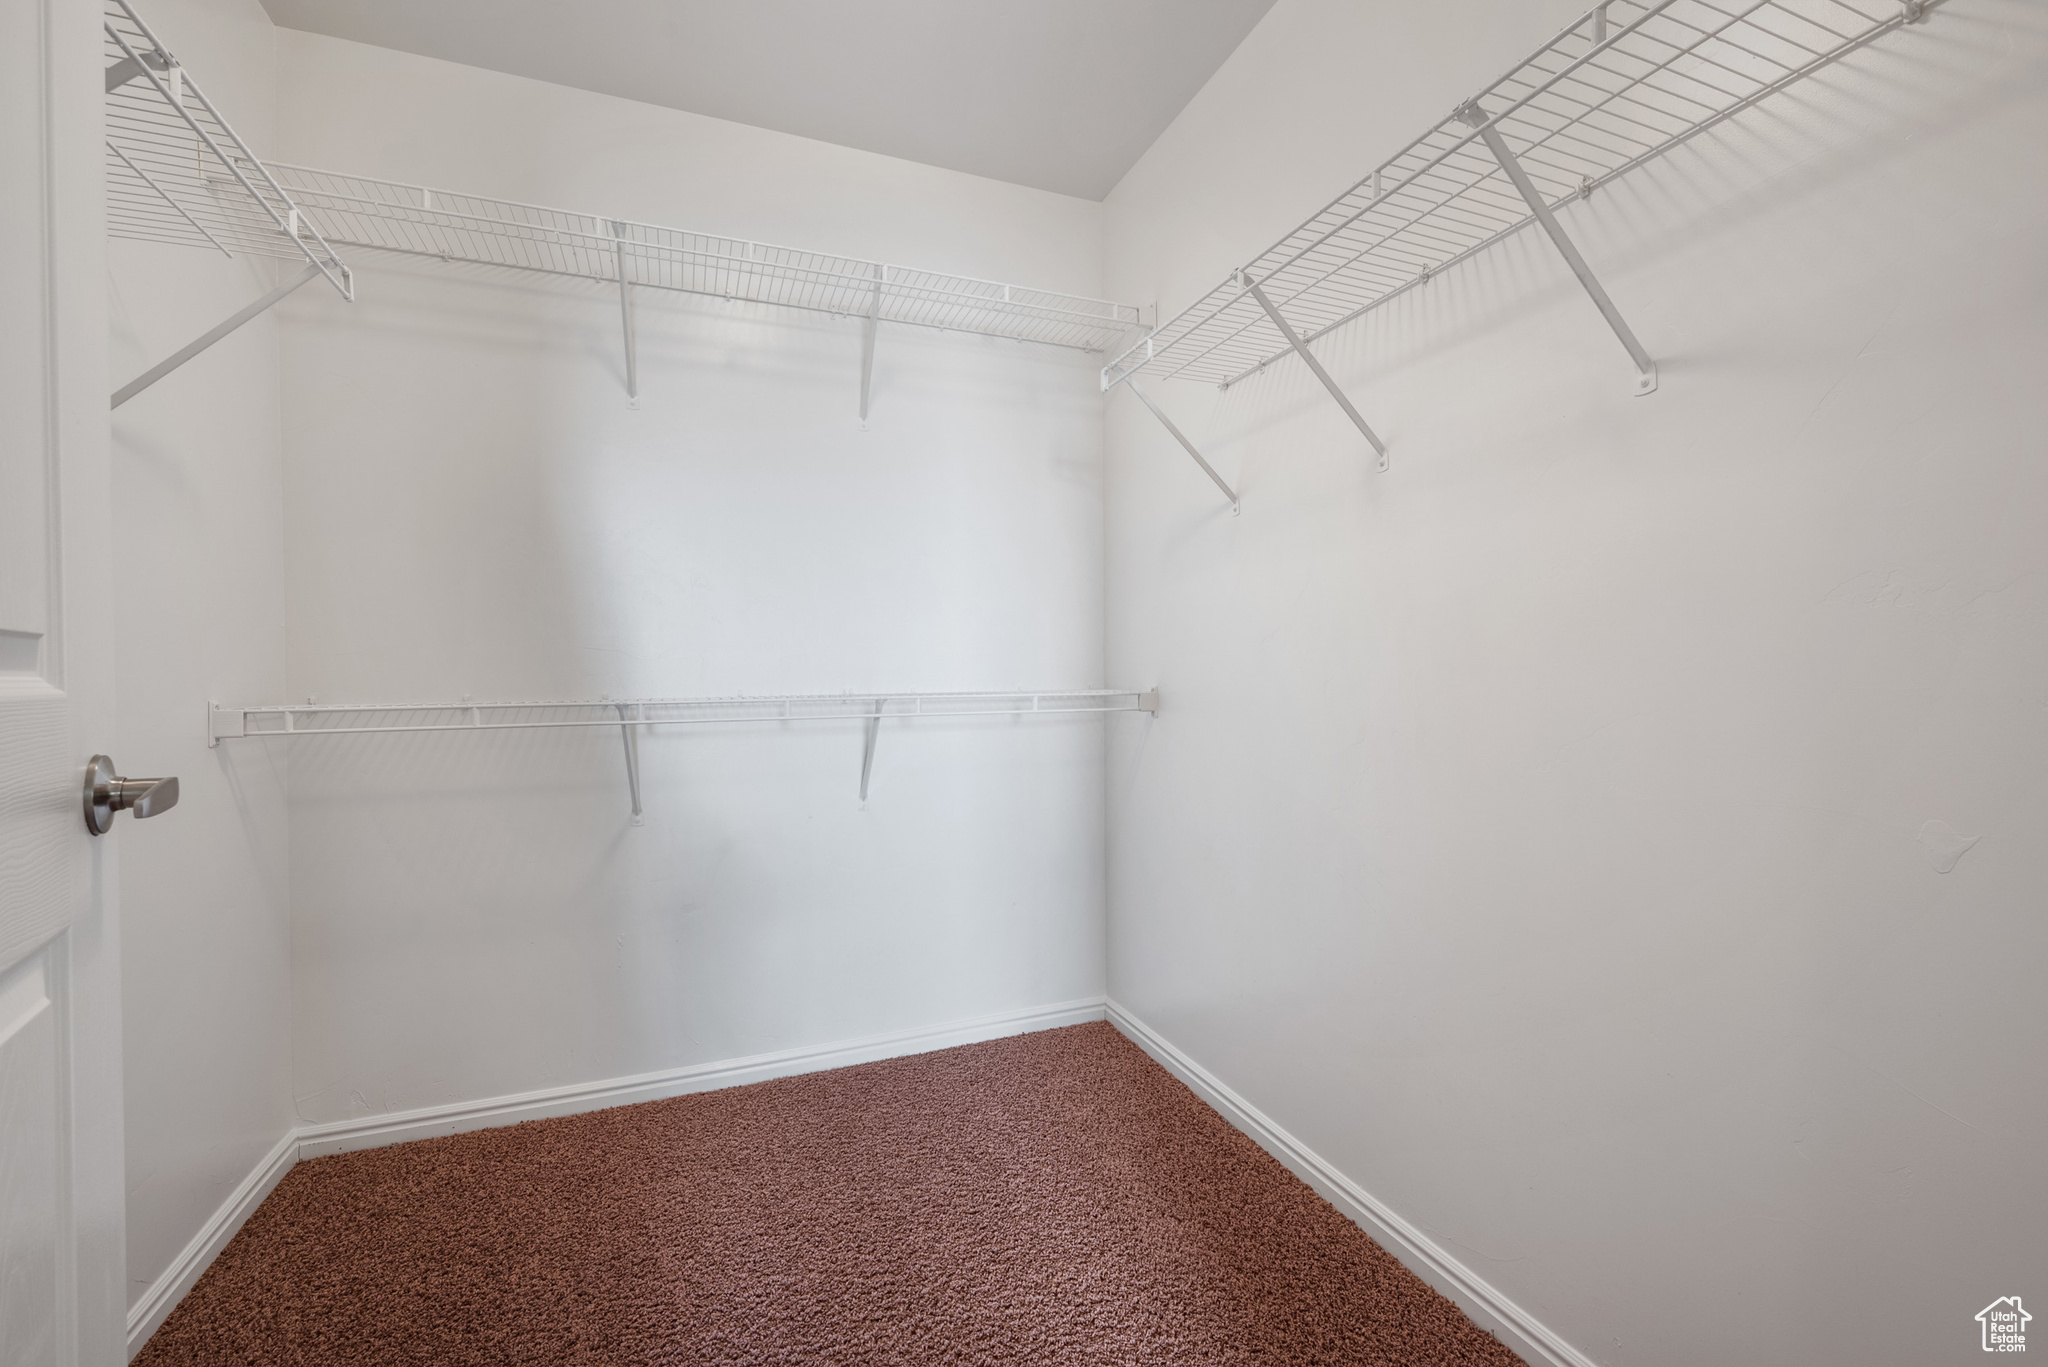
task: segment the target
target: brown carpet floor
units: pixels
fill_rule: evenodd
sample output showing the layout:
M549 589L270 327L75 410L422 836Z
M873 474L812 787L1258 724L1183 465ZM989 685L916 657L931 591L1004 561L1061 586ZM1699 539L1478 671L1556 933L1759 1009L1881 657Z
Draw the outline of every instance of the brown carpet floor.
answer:
M1095 1023L721 1091L309 1160L287 1175L136 1358L136 1366L630 1364L961 1364L1379 1364L1511 1367L1519 1361L1107 1024Z

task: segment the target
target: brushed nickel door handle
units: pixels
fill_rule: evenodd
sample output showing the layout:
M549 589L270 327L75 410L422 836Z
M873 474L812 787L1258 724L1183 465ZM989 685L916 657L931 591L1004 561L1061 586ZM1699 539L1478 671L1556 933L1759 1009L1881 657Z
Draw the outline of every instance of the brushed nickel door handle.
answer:
M176 806L179 796L179 783L176 777L128 779L117 775L113 761L107 755L94 755L85 772L83 802L87 830L94 836L106 834L112 827L115 814L123 810L131 810L137 819L145 819Z

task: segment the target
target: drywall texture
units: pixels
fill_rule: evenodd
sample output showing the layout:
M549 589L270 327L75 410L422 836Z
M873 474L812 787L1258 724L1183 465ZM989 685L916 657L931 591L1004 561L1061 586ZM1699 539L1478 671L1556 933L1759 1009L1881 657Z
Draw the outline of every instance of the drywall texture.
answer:
M640 409L626 406L617 298L609 289L357 255L359 303L297 297L283 313L291 695L337 702L1094 686L1101 680L1101 404L1091 357L1018 344L882 328L870 426L858 426L859 324L638 292ZM292 757L295 1080L301 1116L320 1122L592 1080L924 1025L1101 992L1104 726L1127 722L983 719L885 726L868 804L859 803L860 724L654 731L641 738L647 824L631 827L620 735L614 730L299 741ZM692 116L305 34L281 33L284 159L1094 293L1099 277L1099 206Z
M178 775L182 798L173 813L143 823L124 820L117 837L124 894L123 1000L130 1304L141 1295L294 1121L290 1100L289 965L283 753L272 741L208 750L201 713L206 700L270 697L284 689L284 550L276 319L260 317L114 412L112 555L116 569L118 735L100 740L128 775ZM123 383L271 288L273 266L175 247L114 240L109 249L113 374ZM159 0L147 7L147 19L248 141L263 147L273 109L274 31L255 0Z
M1564 212L1564 220L1662 366L1662 392L1632 399L1627 360L1543 237L1524 233L1317 348L1393 449L1388 475L1300 365L1283 362L1227 393L1166 382L1154 393L1244 495L1238 518L1131 397L1114 396L1108 414L1109 674L1159 681L1167 709L1111 741L1109 992L1598 1363L1919 1364L1974 1356L1982 1305L2047 1278L2040 1072L2048 871L2048 471L2038 453L2048 414L2048 181L2030 172L2048 135L2048 26L2038 5L1955 0L1933 16ZM1568 20L1570 4L1282 1L1106 203L1107 288L1172 313Z

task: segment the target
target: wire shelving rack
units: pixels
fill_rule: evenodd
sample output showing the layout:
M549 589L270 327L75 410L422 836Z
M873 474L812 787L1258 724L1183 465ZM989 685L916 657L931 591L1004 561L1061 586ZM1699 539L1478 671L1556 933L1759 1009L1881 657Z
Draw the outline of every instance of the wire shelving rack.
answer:
M296 277L114 394L114 407L315 276L326 278L345 300L353 297L350 272L193 79L126 0L103 0L107 229L109 236L184 245L233 256L244 254L305 263Z
M638 375L633 300L636 289L651 288L855 318L863 321L860 417L868 417L876 325L883 321L1100 352L1118 348L1144 325L1137 306L830 254L274 162L269 168L326 238L357 248L606 283L619 289L629 399L638 406Z
M1201 381L1226 388L1291 352L1302 356L1384 456L1384 448L1307 351L1307 346L1535 221L1554 239L1636 363L1638 393L1655 389L1655 367L1555 221L1555 207L1583 196L1896 29L1925 19L1940 0L1605 0L1266 250L1111 361L1102 372L1105 391L1140 376Z
M622 732L635 825L642 815L636 729L642 726L859 721L866 725L859 797L866 800L881 721L998 716L1103 715L1134 712L1158 713L1159 690L1097 690L946 692L612 699L549 702L320 705L316 703L226 707L210 702L207 711L207 745L214 748L224 739L554 729L617 728Z
M183 67L125 0L104 0L108 227L110 236L174 243L232 254L244 253L297 261L317 267L345 298L350 294L349 272Z
M355 247L665 290L1097 351L1119 344L1143 323L1137 306L632 221L275 163L271 169L326 237Z

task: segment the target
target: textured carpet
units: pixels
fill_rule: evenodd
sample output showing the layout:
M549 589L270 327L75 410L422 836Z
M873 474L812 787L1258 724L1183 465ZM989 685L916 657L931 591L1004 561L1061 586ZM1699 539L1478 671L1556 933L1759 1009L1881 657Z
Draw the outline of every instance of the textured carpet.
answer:
M136 1358L137 1367L182 1365L549 1364L891 1364L1380 1364L1509 1367L1520 1362L1107 1024L1097 1023L651 1103L315 1159L294 1167Z

